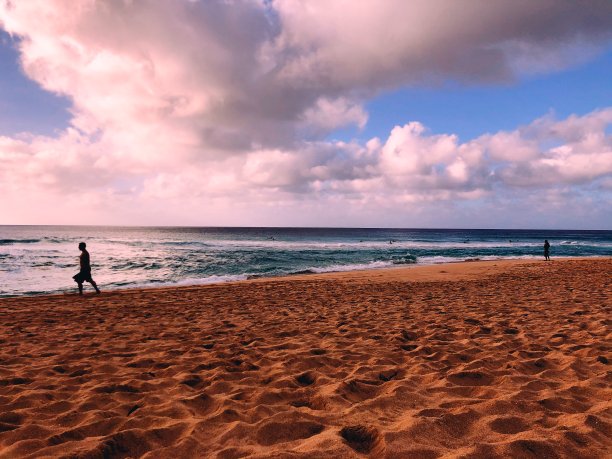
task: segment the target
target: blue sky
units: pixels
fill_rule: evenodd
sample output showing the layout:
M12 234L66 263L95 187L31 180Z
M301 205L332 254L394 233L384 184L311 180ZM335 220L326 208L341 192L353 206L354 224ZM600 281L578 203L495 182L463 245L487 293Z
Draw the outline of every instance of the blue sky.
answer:
M0 114L0 135L14 135L22 132L26 132L43 135L51 135L58 130L64 129L68 124L71 117L69 111L70 103L68 99L44 90L35 82L24 75L19 63L19 55L15 47L15 43L6 32L0 31Z
M421 87L405 88L382 94L366 104L369 119L365 129L351 128L334 133L329 137L346 140L352 137L366 140L376 136L383 137L388 134L390 126L402 125L409 121L421 121L433 134L456 133L463 142L487 133L494 133L501 130L511 130L552 112L557 118L565 118L571 114L583 115L599 108L604 108L612 104L612 50L600 54L593 60L574 67L546 74L526 76L507 83L474 86L452 83L439 87L425 88Z

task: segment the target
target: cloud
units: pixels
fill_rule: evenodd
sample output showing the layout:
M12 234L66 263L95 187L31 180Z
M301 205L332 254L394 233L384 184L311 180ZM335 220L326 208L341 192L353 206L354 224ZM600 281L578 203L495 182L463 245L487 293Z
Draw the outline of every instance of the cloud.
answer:
M70 98L72 118L70 127L55 137L27 135L0 138L0 190L10 197L0 208L14 213L18 202L36 209L36 196L85 196L105 211L106 218L116 213L150 223L161 207L188 222L197 212L219 218L227 208L241 203L244 215L276 204L288 212L295 206L295 222L310 214L318 224L323 215L360 219L411 206L414 213L421 202L442 207L463 202L491 202L506 193L567 187L608 190L611 170L609 127L610 108L560 121L548 116L512 131L487 134L464 144L452 133L432 135L416 120L391 129L388 138L349 142L328 141L329 134L345 126L365 127L369 117L363 103L381 91L408 84L433 85L453 79L469 84L504 82L532 72L553 71L570 66L601 50L609 41L612 29L612 5L606 0L593 0L587 4L549 0L477 1L329 0L323 8L317 3L294 0L191 1L53 0L20 2L0 0L0 27L16 37L24 73L47 90Z
M403 0L365 0L358 2L343 0L328 2L321 8L300 0L280 0L274 2L283 27L274 44L276 53L283 57L280 73L286 79L306 87L323 85L327 88L360 88L367 90L409 82L438 83L450 77L468 82L509 80L518 73L530 73L562 68L582 59L587 45L593 52L609 38L612 22L612 5L607 0L598 0L587 3L546 0L489 1Z
M610 38L612 27L612 7L607 0L593 0L588 5L550 0L489 2L374 0L355 2L343 0L327 1L324 8L297 0L278 0L268 3L253 1L85 1L54 0L19 2L5 1L0 4L0 25L19 38L23 70L46 89L69 97L73 102L74 126L86 133L102 132L125 143L155 140L169 148L176 143L193 155L209 158L257 148L287 146L307 138L321 138L338 127L352 124L363 126L368 116L359 105L363 98L386 88L413 82L437 82L451 78L470 82L506 80L531 69L520 63L530 59L542 68L541 54L552 55L585 44L596 50ZM576 52L557 60L549 68L565 67L580 58Z
M511 160L498 169L500 178L505 184L515 186L543 186L559 184L584 184L612 175L612 138L605 132L612 123L612 108L598 110L582 117L571 116L564 120L557 121L549 115L511 133L502 133L492 136L483 136L482 143L486 146L493 147L493 158ZM503 156L498 151L511 151L528 152L528 154L521 153L516 157Z
M422 123L414 122L393 128L386 140L372 139L365 144L338 142L306 142L296 149L259 150L215 164L206 177L196 171L181 175L179 182L183 184L199 182L208 194L216 194L216 187L210 178L223 177L218 183L222 195L238 197L246 191L273 199L273 193L304 194L315 200L332 196L366 198L370 195L376 195L388 202L395 200L402 201L457 200L481 198L500 188L510 191L525 188L538 189L602 183L612 175L612 141L605 131L612 123L612 109L605 109L580 117L573 116L561 121L547 116L514 131L487 134L466 143L460 143L457 136L450 134L430 134ZM514 158L498 153L507 150L528 151ZM176 186L163 186L169 194Z
M342 97L332 100L325 98L319 98L312 107L303 112L303 129L306 134L325 134L331 130L349 125L354 125L360 128L365 127L368 119L368 115L361 105L355 103Z

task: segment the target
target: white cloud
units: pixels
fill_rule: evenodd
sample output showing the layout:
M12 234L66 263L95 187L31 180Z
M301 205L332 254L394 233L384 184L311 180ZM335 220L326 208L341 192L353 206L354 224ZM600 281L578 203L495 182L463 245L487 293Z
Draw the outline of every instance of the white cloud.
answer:
M304 113L302 117L303 123L303 129L306 134L325 134L331 130L349 125L355 125L361 128L365 127L368 119L368 115L362 106L342 97L333 100L322 97L316 100L314 106L308 108Z
M500 169L500 177L506 184L520 186L540 186L566 184L583 184L612 175L612 139L605 131L612 123L612 107L604 110L598 110L582 117L572 116L558 122L549 116L537 120L531 124L512 133L501 133L495 136L485 136L485 143L509 151L519 151L518 157ZM507 138L513 139L511 145L502 145ZM534 145L539 145L538 153L533 153ZM549 148L542 148L547 144L556 145ZM527 150L532 152L527 155L521 153Z

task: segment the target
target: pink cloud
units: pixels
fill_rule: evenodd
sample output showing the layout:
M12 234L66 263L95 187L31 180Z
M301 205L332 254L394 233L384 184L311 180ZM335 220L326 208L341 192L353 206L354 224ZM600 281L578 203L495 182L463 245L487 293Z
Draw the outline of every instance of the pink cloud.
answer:
M475 2L413 1L328 1L323 9L310 1L276 0L269 5L256 1L156 2L43 0L0 3L0 27L18 37L23 71L45 89L67 96L72 102L71 127L55 137L25 135L17 138L0 137L0 212L14 222L54 221L53 211L68 214L84 200L98 209L80 215L90 223L174 223L205 224L207 217L220 224L284 224L271 207L283 209L287 224L352 224L369 217L374 222L408 210L426 225L430 216L463 203L476 202L493 209L509 195L529 202L529 190L547 190L557 200L561 189L572 186L578 196L596 187L606 197L612 168L612 150L606 129L611 125L612 108L556 121L551 115L509 132L490 133L463 144L454 133L432 135L416 120L391 129L388 138L346 143L326 140L326 135L343 126L365 127L369 116L362 103L380 91L407 83L458 79L470 82L508 80L527 73L569 66L583 59L571 50L580 43L596 51L610 34L609 2L596 0L585 5L549 1ZM238 215L226 216L227 209L239 209Z

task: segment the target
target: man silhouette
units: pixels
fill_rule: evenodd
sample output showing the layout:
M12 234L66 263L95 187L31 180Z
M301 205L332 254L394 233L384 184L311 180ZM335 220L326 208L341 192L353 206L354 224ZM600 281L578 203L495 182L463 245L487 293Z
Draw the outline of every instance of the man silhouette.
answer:
M96 282L92 279L91 274L90 256L88 251L86 249L86 245L84 242L80 242L78 247L81 252L79 259L80 263L80 272L73 276L73 279L77 282L79 291L79 295L83 295L83 282L87 281L92 285L98 294L102 292L100 290L97 286Z
M545 240L544 247L544 252L545 260L550 260L550 255L549 257L550 249L550 245L548 241L549 240Z

